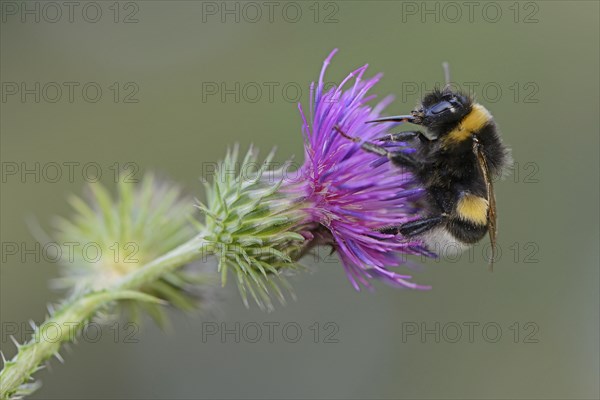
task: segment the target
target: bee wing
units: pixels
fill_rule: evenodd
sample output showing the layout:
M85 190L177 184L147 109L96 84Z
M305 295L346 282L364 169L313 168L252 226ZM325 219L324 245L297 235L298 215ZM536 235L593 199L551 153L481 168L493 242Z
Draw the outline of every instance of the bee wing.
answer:
M490 263L490 267L492 270L496 252L497 218L496 207L496 203L493 184L488 166L487 160L483 151L483 147L475 136L473 143L473 151L475 154L486 186L488 203L488 209L487 213L488 221L488 229L492 253Z

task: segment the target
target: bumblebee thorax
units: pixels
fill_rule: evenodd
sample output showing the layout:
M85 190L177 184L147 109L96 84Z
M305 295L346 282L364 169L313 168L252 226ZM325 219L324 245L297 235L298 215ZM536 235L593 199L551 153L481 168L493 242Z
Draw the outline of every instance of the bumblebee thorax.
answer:
M486 108L479 104L473 104L470 112L464 116L458 124L448 134L443 137L444 145L458 144L470 138L475 134L479 133L482 129L492 121L492 116Z

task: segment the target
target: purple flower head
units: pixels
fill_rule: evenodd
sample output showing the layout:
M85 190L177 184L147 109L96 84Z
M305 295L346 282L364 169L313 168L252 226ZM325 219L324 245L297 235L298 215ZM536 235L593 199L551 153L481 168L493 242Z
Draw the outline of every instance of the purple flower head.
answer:
M396 286L421 289L428 289L410 281L410 276L397 273L388 268L405 264L400 257L401 253L418 254L423 251L422 242L379 232L378 228L399 225L418 216L414 203L423 193L411 174L394 166L386 159L361 149L360 144L350 141L335 130L336 126L348 135L368 141L384 136L395 125L389 123L367 124L365 122L379 117L380 112L393 100L390 96L372 108L366 104L376 97L367 93L379 81L381 74L368 79L362 79L368 65L359 68L351 73L337 86L325 91L323 79L326 69L337 49L325 59L317 85L311 84L310 102L308 114L299 103L305 141L305 161L296 178L286 181L286 190L293 190L310 205L303 210L309 215L309 223L316 224L339 253L348 278L356 289L360 291L360 284L370 288L369 278L377 278Z

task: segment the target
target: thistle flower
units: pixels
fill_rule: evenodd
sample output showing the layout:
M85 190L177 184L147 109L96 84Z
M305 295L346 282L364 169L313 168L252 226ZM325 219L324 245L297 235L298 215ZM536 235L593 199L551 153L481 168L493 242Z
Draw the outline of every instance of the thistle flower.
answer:
M309 215L308 222L324 229L327 238L338 252L352 285L359 291L360 284L370 287L368 278L377 278L397 286L412 288L428 288L409 281L410 276L393 272L388 268L402 265L401 253L416 254L424 251L421 242L378 232L377 228L395 226L414 218L418 211L413 204L423 192L411 175L391 165L387 160L361 150L360 145L341 136L333 127L338 127L351 136L358 137L365 141L384 136L393 125L389 124L365 124L369 120L376 119L392 99L388 97L372 108L366 104L375 97L367 93L379 80L381 75L362 80L368 65L359 68L346 77L339 85L324 92L324 74L336 50L325 59L317 85L312 84L308 116L300 104L299 108L303 122L302 128L305 141L305 161L296 178L286 180L283 190L305 199L304 211Z
M360 145L341 137L334 127L363 140L372 140L388 132L389 124L367 125L366 120L376 119L392 98L385 99L373 108L366 104L375 97L367 92L378 82L380 75L363 81L366 65L354 71L336 87L324 92L323 76L335 50L325 60L317 85L312 84L308 118L300 105L305 143L305 162L293 178L286 175L289 164L271 173L278 178L274 181L265 177L273 152L253 174L248 167L257 166L257 152L250 150L237 170L238 148L229 152L207 190L206 201L197 205L205 215L203 222L193 221L189 204L176 186L157 183L152 176L145 177L139 186L120 183L118 199L113 200L103 186L95 184L90 187L92 195L89 203L75 196L70 201L77 213L71 220L59 219L54 239L65 246L62 254L72 255L71 244L94 244L101 255L90 260L85 253L74 252L74 257L61 260L64 267L60 283L71 290L73 296L36 328L33 337L28 343L18 346L17 354L0 370L0 399L32 393L36 387L28 383L32 375L52 354L61 359L58 353L62 343L75 340L66 330L57 340L48 340L44 332L57 324L76 321L75 331L80 331L85 322L117 301L129 301L135 307L145 304L156 317L160 315L158 306L166 301L181 308L190 308L195 304L189 288L203 286L182 267L211 254L216 255L224 285L229 273L233 274L245 303L249 294L261 307L272 309L271 295L285 303L282 287L290 289L285 276L296 269L298 260L313 247L320 244L331 244L338 252L351 283L358 290L361 284L370 288L369 279L376 278L400 287L425 288L410 281L410 276L394 272L389 268L403 265L401 253L416 254L425 252L421 242L379 232L378 228L400 224L416 217L419 210L414 205L423 192L411 175L391 166L387 160L362 151ZM353 81L353 85L345 90L345 85Z

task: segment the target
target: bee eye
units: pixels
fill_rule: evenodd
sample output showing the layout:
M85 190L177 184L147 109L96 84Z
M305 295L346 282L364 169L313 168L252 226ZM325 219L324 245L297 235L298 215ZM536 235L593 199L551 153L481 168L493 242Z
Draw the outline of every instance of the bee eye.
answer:
M436 104L430 108L429 113L435 115L440 114L449 110L453 108L453 106L450 102L446 101L439 102L441 103Z

